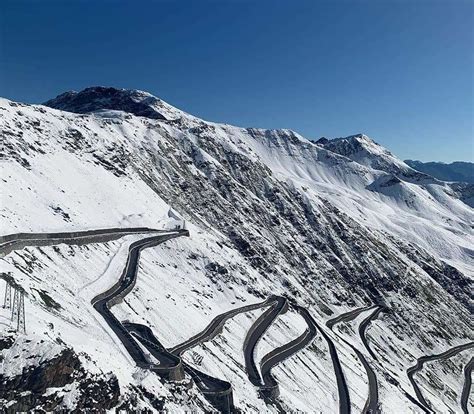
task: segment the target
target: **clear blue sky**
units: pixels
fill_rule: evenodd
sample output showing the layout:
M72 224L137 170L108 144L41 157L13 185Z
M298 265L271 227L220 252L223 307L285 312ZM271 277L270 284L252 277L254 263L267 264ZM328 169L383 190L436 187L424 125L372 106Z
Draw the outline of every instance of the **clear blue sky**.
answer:
M146 90L176 106L202 118L244 126L293 129L310 138L344 136L363 131L402 158L449 161L458 160L473 160L473 76L474 0L464 0L282 1L275 0L233 1L146 1L2 0L0 4L0 96L19 101L39 103L67 90L79 90L88 86L103 85Z

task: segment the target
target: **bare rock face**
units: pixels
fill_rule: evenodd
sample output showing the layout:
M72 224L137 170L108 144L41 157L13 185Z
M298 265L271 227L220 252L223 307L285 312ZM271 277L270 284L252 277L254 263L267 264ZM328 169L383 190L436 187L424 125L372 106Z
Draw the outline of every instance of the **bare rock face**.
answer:
M64 93L44 104L53 108L78 113L84 113L102 110L116 110L131 113L137 116L141 116L153 119L157 119L166 120L164 116L151 106L158 99L140 91L130 91L109 87L102 87L101 86L88 88L80 92L71 91Z
M22 374L11 377L0 375L0 391L1 399L8 412L19 412L35 410L48 411L68 408L63 405L65 394L71 390L76 388L75 399L75 411L79 412L84 409L103 410L108 409L117 405L120 391L116 376L91 376L84 370L78 357L72 349L67 348L54 358L44 361L38 365L24 368ZM47 390L52 388L56 390L51 393Z

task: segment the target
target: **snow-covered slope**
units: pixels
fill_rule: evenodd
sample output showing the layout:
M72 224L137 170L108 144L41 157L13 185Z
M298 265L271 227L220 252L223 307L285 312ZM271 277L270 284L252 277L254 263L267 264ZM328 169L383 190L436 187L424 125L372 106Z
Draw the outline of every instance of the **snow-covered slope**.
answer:
M352 308L377 302L389 308L369 329L369 338L379 357L373 364L379 381L381 408L386 412L409 412L420 409L404 394L414 394L405 371L419 356L444 350L472 338L470 319L472 279L474 275L473 211L448 184L416 172L367 137L359 136L314 143L290 130L246 129L199 120L144 92L95 87L79 93L66 93L46 103L55 109L0 100L0 125L2 136L0 234L81 230L111 227L170 227L178 215L188 220L190 239L177 239L143 252L136 286L123 303L112 308L117 317L149 325L167 348L201 331L214 316L244 304L259 302L270 294L280 294L309 309L322 326L327 319ZM8 386L3 403L20 410L32 408L110 408L166 410L210 410L210 405L194 387L161 381L155 375L133 364L120 343L89 302L119 278L129 244L140 236L128 236L117 241L83 246L29 247L0 258L1 271L12 276L25 291L27 335L9 332L7 311L0 309L3 335L1 377ZM338 405L338 391L326 342L319 334L311 346L273 369L282 391L277 404L265 404L243 369L242 343L247 331L262 309L233 318L213 341L199 346L182 356L191 364L198 360L202 370L233 384L236 407L249 412L279 411L336 412ZM363 410L367 392L367 377L356 356L334 332L327 330L340 354L354 410ZM257 352L257 363L268 351L297 337L305 328L301 316L290 308L263 337ZM454 370L448 376L453 392L440 391L427 375L420 376L420 384L430 390L429 403L440 413L457 406L460 393ZM26 386L15 391L15 384L28 382L27 365L45 372L62 370L74 360L72 375L54 384L46 373L39 389ZM87 398L95 384L106 384L111 391L93 401ZM338 334L349 339L357 329L352 321Z

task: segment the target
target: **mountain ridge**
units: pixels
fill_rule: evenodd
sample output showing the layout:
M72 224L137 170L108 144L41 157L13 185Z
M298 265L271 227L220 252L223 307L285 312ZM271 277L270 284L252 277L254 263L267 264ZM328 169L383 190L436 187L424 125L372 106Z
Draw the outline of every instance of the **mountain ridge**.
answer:
M441 180L446 181L452 181L474 183L474 163L466 161L456 161L448 163L438 162L424 162L416 160L405 160L406 163L415 169L432 175Z

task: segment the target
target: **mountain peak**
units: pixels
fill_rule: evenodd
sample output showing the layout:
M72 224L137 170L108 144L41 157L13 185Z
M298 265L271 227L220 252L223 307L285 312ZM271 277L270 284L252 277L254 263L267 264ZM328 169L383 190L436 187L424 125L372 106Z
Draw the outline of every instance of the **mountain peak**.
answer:
M315 142L329 150L350 158L357 154L364 154L366 155L371 154L375 156L385 155L388 156L393 156L388 150L381 146L368 136L364 134L361 133L353 135L345 137L330 139L324 137Z
M111 87L96 86L89 87L79 92L73 91L69 91L59 95L55 98L47 101L43 105L57 109L77 113L86 113L104 110L117 110L131 113L137 116L142 116L154 119L166 120L168 118L159 110L163 105L162 101L149 93L139 90L134 90L122 89Z

